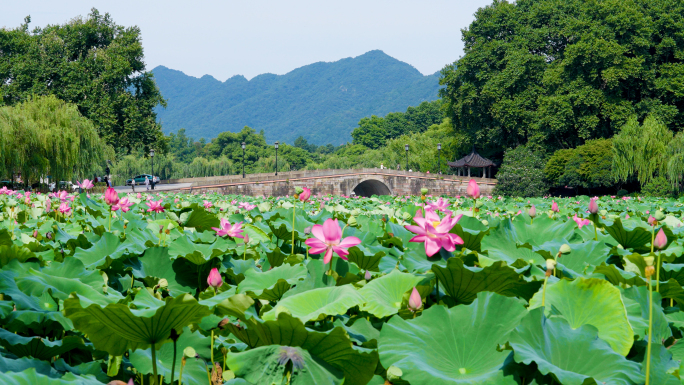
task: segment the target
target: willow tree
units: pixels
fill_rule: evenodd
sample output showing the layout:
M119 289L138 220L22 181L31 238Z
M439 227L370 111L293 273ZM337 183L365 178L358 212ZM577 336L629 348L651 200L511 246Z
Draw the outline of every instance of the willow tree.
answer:
M635 117L630 118L613 139L613 170L616 181L626 181L632 178L636 178L642 187L659 177L667 178L673 188L677 189L682 180L682 175L684 171L684 134L680 133L674 135L661 120L653 116L648 116L641 126Z
M99 168L104 160L113 158L113 150L101 140L92 122L81 115L76 106L58 99L54 96L32 97L26 101L13 106L0 108L0 174L7 176L20 172L24 180L31 181L50 175L53 180L69 180L87 175Z

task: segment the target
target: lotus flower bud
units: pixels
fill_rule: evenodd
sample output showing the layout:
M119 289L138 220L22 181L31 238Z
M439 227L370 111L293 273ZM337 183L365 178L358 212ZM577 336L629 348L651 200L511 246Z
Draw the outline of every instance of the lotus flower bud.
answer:
M647 266L652 266L654 262L654 257L650 257L644 257L644 260Z
M528 215L532 218L536 217L536 209L534 205L532 205L530 209L528 211Z
M558 204L554 201L553 202L551 208L552 211L557 213L559 212L559 208Z
M468 184L466 191L466 192L471 198L475 199L479 198L480 194L480 189L477 183L474 179L471 179Z
M371 272L368 270L366 270L364 277L365 280L368 281L372 278Z
M656 235L653 243L654 247L660 250L664 249L667 244L667 237L664 232L662 227Z
M590 201L589 208L589 212L592 214L597 214L599 209L598 210L597 198L591 198Z
M546 267L547 271L549 271L553 270L556 266L556 261L553 259L547 259L546 262Z
M665 219L666 216L665 215L661 210L657 210L655 214L655 218L657 221L661 221Z
M572 251L569 245L567 244L563 244L560 248L559 252L560 251L563 254L567 254L571 252Z
M222 277L221 276L217 268L212 268L212 269L209 274L207 280L208 285L216 289L216 288L220 287L223 283Z
M414 287L411 294L409 298L408 306L410 310L415 312L417 310L422 306L422 299L419 293L416 289L415 287Z

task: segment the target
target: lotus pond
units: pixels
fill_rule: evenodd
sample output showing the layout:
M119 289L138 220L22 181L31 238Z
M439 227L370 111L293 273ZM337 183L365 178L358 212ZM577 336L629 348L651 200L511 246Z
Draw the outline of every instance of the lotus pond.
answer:
M2 189L0 199L0 384L343 384L348 385L379 384L680 384L680 364L683 358L684 298L683 200L625 197L530 199L487 197L388 197L361 198L314 196L307 190L290 197L270 198L218 195L153 194L33 194Z

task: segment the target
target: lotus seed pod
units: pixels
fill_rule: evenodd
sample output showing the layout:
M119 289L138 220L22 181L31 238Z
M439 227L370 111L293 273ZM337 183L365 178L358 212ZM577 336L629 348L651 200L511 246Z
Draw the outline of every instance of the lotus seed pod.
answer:
M426 188L421 188L421 193L422 195L426 195L427 194L429 190Z
M402 377L403 373L401 369L395 366L390 366L387 370L387 380L391 382L401 380L401 375Z
M299 187L296 187L295 190L296 194L300 194L304 192L303 188Z
M547 259L546 262L546 267L547 271L553 270L554 269L556 265L556 261L552 259Z
M657 210L654 216L657 221L661 221L665 219L666 215L660 210Z
M347 222L348 226L352 227L356 227L358 224L356 218L354 216L350 216Z
M185 348L183 352L185 357L193 358L196 356L196 352L195 349L189 346Z
M644 257L644 260L647 266L652 266L654 262L654 257L650 257Z
M563 244L560 248L559 252L560 251L563 254L567 254L571 252L572 251L569 245L567 244Z
M489 224L490 223L486 220L482 220L481 222L484 226L488 226Z

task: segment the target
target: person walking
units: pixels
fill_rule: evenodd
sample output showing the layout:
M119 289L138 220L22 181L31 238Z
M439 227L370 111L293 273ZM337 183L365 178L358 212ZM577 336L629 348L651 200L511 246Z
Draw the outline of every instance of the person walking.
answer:
M147 176L145 176L145 180L146 190L149 191L150 187L150 182Z

